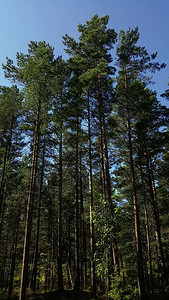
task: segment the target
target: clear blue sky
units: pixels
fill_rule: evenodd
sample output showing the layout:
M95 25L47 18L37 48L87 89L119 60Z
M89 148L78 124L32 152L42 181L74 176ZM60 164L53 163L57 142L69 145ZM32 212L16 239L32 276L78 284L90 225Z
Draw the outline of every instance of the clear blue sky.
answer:
M108 14L110 18L109 27L114 28L118 33L121 28L125 30L129 27L134 28L138 25L140 33L140 44L146 47L150 53L158 51L158 61L167 63L166 69L157 73L154 77L155 84L151 89L156 89L159 95L168 88L169 64L169 0L80 0L0 0L0 85L11 85L5 80L1 66L6 60L6 56L14 60L17 52L27 53L27 46L30 40L40 41L44 40L55 47L55 54L65 56L62 43L62 35L68 34L74 38L78 38L77 26L79 23L83 24L95 14L102 16Z

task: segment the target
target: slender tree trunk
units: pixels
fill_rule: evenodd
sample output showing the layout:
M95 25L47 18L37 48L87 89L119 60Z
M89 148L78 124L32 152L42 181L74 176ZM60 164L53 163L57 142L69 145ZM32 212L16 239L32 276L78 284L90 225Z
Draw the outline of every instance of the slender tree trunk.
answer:
M50 275L51 281L51 288L53 291L54 281L54 223L52 220L52 236L51 255L50 267L50 271L51 277ZM54 211L53 202L52 203L52 211ZM52 219L53 221L53 218Z
M37 225L36 240L34 256L33 263L33 268L31 282L31 289L34 291L36 291L37 271L38 257L39 241L40 223L41 209L42 195L43 183L44 171L45 153L45 136L44 139L43 146L42 163L41 175L40 182L39 198L38 201L38 214Z
M107 193L109 206L110 212L113 218L114 218L114 210L112 200L112 194L111 183L109 165L109 161L107 144L106 127L105 123L104 106L102 97L101 84L100 77L98 80L98 92L99 112L99 120L101 129L101 133L102 139L100 139L102 142L102 159L104 159L104 162L101 161L101 163L103 166L103 171L104 169L104 164L105 162L106 185L105 183L105 179L103 176L104 180L104 185L106 189ZM120 270L119 263L117 247L117 240L116 227L114 221L113 222L114 232L112 233L111 244L111 255L113 266L113 274L115 269L116 270L117 270L119 275L120 274Z
M0 136L0 148L2 148L4 143L5 129L4 127L3 130L3 131Z
M80 278L79 259L79 214L78 195L78 173L78 157L79 153L78 149L79 139L79 119L77 116L76 122L77 122L76 126L77 126L76 145L76 149L75 168L76 168L75 175L75 265L74 284L74 290L78 291L80 287Z
M54 229L55 231L54 224L54 206L53 199L51 196L48 201L48 246L47 250L48 256L46 270L46 289L52 288L53 286L53 269L54 251Z
M152 259L151 250L150 235L149 224L148 215L146 199L146 193L145 188L144 177L142 168L141 163L141 156L139 151L139 160L141 176L142 188L144 204L144 208L145 222L146 232L147 246L148 256L150 272L150 291L151 289L153 293L153 282L152 265ZM140 146L141 148L141 145Z
M27 210L26 221L25 232L24 247L23 254L22 271L21 278L20 293L19 300L25 300L26 294L26 289L28 277L28 268L29 256L30 240L31 234L32 220L32 216L33 204L35 187L37 170L38 154L39 147L40 129L40 122L41 102L39 97L38 105L36 122L35 126L34 139L33 149L32 162L31 172L30 179L30 184L28 197Z
M5 154L4 159L2 174L1 182L0 187L0 218L2 218L2 216L1 215L4 207L3 202L4 202L3 200L5 189L7 177L7 168L9 159L11 144L12 138L13 122L13 116L12 114L9 129L9 134L7 142Z
M148 176L149 187L150 191L151 200L151 204L153 212L153 215L155 223L155 232L157 243L157 250L160 267L162 274L164 277L162 280L164 279L167 283L168 281L166 268L166 264L164 254L163 247L161 239L161 228L160 224L158 206L157 197L155 184L154 179L153 169L152 168L150 155L147 147L146 151L145 156L146 154L146 160Z
M80 151L80 197L81 211L80 216L81 214L81 249L82 253L81 264L81 286L83 283L83 285L86 290L87 286L87 274L86 257L86 233L85 229L84 214L83 196L83 190L82 173L82 151Z
M105 300L109 300L109 294L108 296L109 288L109 278L108 263L108 254L106 250L105 255L105 260L107 271L106 269L105 280Z
M63 289L63 283L62 264L62 142L62 121L61 123L60 129L60 133L59 152L59 188L58 207L58 230L57 251L58 273L58 288L61 292Z
M6 197L7 191L5 188L3 195L2 209L0 221L0 241L1 239L2 231L3 227L3 223L5 211L6 201Z
M131 128L129 111L128 100L128 96L127 92L128 88L127 83L127 76L125 68L124 70L125 73L124 78L125 93L124 98L125 96L126 114L127 127L128 137L128 141L130 157L131 178L132 190L132 195L134 211L135 233L136 248L137 254L138 277L138 284L139 294L141 298L141 300L144 300L146 296L145 287L144 274L143 265L143 261L142 246L141 241L140 222L138 206L138 201L136 191L135 174L133 156L133 149L131 133Z
M91 273L91 291L94 297L96 293L96 286L95 271L94 252L95 245L94 238L94 233L93 214L93 190L92 171L92 167L91 148L91 134L90 115L90 107L89 92L88 95L88 148L89 166L89 192L90 210L90 255ZM103 181L103 177L102 176L102 179ZM103 176L103 174L101 175ZM103 170L102 171L103 173Z
M100 150L100 174L101 184L102 198L104 202L105 204L106 202L106 187L105 176L104 163L103 146L103 137L102 122L100 106L100 102L99 105L99 134Z
M69 213L68 220L68 230L67 228L68 236L67 252L67 262L68 274L69 288L73 288L74 284L72 276L71 267L71 245L70 230L70 222L71 222L70 218L70 214Z
M147 245L148 257L150 272L150 282L149 287L150 291L154 292L153 291L153 282L152 267L152 260L151 251L150 236L149 223L148 219L148 215L147 206L145 202L144 204L144 209L145 221L146 233Z
M143 261L142 249L141 240L140 223L139 216L138 203L136 191L135 174L133 156L133 152L131 134L131 129L129 113L128 104L126 105L127 115L127 123L128 137L130 156L131 178L132 187L132 191L133 195L132 194L134 210L135 228L136 250L137 252L138 276L138 287L140 296L142 300L146 299L145 298L145 284L144 280Z
M5 284L4 286L5 275L6 263L8 250L9 240L9 227L8 229L6 238L6 242L4 251L3 266L2 272L0 269L1 273L1 280L0 284L1 288L4 288Z
M15 267L16 255L17 246L18 236L18 232L20 220L20 216L21 212L19 207L16 219L16 223L14 235L14 239L12 247L12 254L11 261L12 259L11 264L10 275L9 288L8 292L9 298L12 293L13 289L13 283Z
M103 200L105 209L106 209L107 203L106 182L105 173L104 156L104 152L103 147L104 143L103 136L103 125L102 110L101 97L100 86L100 82L98 79L98 95L99 113L99 133L100 151L100 172L101 182L102 200ZM111 265L112 272L114 275L115 263L115 253L114 244L112 240L111 241L111 246L110 251L112 262L112 267ZM108 282L108 274L106 274L105 279L105 284L104 286L106 294L106 300L108 296L108 290L107 290L109 285Z

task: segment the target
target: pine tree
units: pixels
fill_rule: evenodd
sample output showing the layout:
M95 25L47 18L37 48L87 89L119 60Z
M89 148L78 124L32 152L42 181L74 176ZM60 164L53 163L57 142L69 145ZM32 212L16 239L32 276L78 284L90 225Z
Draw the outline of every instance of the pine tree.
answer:
M31 112L35 123L34 128L33 148L32 155L32 164L30 178L30 182L28 198L27 211L25 233L23 260L21 282L20 300L25 299L26 291L27 279L29 256L30 239L31 235L32 215L33 204L36 181L37 169L38 156L40 140L40 134L41 114L45 106L45 101L47 102L50 98L50 87L51 69L53 62L53 48L44 42L31 42L28 46L28 54L17 53L17 67L14 66L12 61L8 58L6 65L2 65L5 71L5 76L12 79L13 81L17 80L25 85L24 89L26 100L26 105L30 111L31 104L33 108Z

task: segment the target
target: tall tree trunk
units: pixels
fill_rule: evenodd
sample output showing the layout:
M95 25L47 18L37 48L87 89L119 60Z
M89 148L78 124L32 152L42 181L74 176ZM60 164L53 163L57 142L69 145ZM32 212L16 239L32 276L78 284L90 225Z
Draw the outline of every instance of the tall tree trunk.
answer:
M101 186L102 198L104 202L105 204L106 202L106 184L105 177L104 162L103 145L103 137L102 120L101 114L100 101L99 104L99 140L100 146L99 144L100 148L100 172Z
M141 163L141 155L139 150L139 157L140 171L141 175L142 189L143 194L144 208L145 224L146 230L147 248L148 253L148 257L150 272L150 289L153 293L153 282L152 265L152 258L151 251L150 234L149 224L148 215L147 206L146 197L145 184L144 180L144 176ZM140 148L141 150L141 146L140 144Z
M143 265L143 261L142 246L141 241L140 222L138 206L138 201L136 192L135 173L133 157L133 149L131 132L130 115L129 107L128 101L129 103L128 97L128 93L127 76L125 68L124 69L124 94L126 110L127 131L128 133L128 143L129 147L130 161L131 177L132 191L132 195L134 211L135 232L136 249L137 255L138 276L138 286L139 294L141 298L141 300L144 300L146 296L145 287L144 274Z
M107 144L106 127L105 122L104 105L102 97L101 82L100 77L98 80L98 92L99 112L99 121L101 129L102 143L102 160L104 156L104 162L100 162L104 165L105 162L106 185L105 182L105 176L104 179L104 185L106 189L108 198L108 203L110 211L113 219L114 217L114 210L112 200L112 194L111 183L109 165L109 161ZM111 239L111 255L113 266L113 274L116 269L118 271L118 275L120 272L119 267L119 263L117 247L117 240L116 227L114 221L113 222L113 228L114 228Z
M3 196L2 209L0 221L0 241L1 239L2 232L3 226L3 222L5 213L6 199L7 190L5 189L3 193Z
M62 264L62 121L61 123L60 129L60 133L59 152L59 188L58 207L58 232L57 249L57 253L58 271L58 288L61 292L63 289L63 283Z
M11 260L10 278L9 284L9 288L8 292L9 298L12 293L13 289L13 283L15 267L16 255L17 246L18 236L18 232L20 220L20 215L21 213L20 208L19 208L17 213L15 229L14 234L14 239L12 247Z
M78 188L78 157L79 153L78 149L79 145L79 119L77 116L76 123L77 128L76 135L76 145L75 164L75 264L74 283L74 290L78 291L80 287L80 277L79 260L79 214L78 195L79 197Z
M143 263L142 246L141 241L140 222L139 216L138 203L136 191L135 174L133 156L133 151L131 133L131 129L129 111L128 104L126 105L127 121L128 138L130 157L131 179L132 187L132 194L134 210L135 230L136 249L137 253L138 276L138 287L140 296L142 300L146 299L145 298L145 283L144 278Z
M164 254L163 247L161 239L161 228L160 224L158 206L157 197L155 184L154 180L153 167L152 169L151 159L148 148L147 148L145 153L146 157L147 170L148 174L148 179L150 192L151 204L153 212L153 215L155 223L155 232L157 243L157 250L160 268L161 268L162 274L165 277L161 279L164 280L167 282L168 282L166 267L166 264Z
M89 166L89 192L90 210L90 255L91 273L91 291L94 296L95 296L96 292L96 288L95 271L94 252L95 245L94 238L94 233L93 214L93 190L92 171L92 167L91 148L91 133L90 114L90 105L89 92L88 94L88 148ZM101 175L103 176L103 174ZM102 178L103 181L103 177ZM102 171L103 173L103 170ZM103 186L102 187L103 189Z
M69 288L73 288L74 285L72 276L71 267L71 242L70 231L70 227L71 221L70 214L68 215L67 226L68 226L67 231L68 236L67 241L67 262L68 278Z
M26 294L26 290L28 275L28 267L29 257L30 239L31 235L32 219L33 204L35 187L37 170L38 154L39 147L40 131L40 122L41 102L40 98L39 96L37 114L35 127L34 138L33 150L32 161L29 190L27 208L26 222L25 231L24 247L23 254L22 271L21 276L21 280L20 291L19 300L25 300Z
M86 233L85 229L84 214L83 196L83 190L82 173L82 151L80 151L80 201L81 211L80 216L81 214L81 249L82 253L81 264L81 287L83 283L83 285L86 290L87 287L87 273L86 256Z
M7 257L9 242L9 227L8 227L6 239L6 242L4 251L3 266L2 270L0 270L1 271L0 286L2 288L4 288L5 284L4 286L5 275L6 265Z
M51 250L51 258L50 265L51 281L51 288L53 291L54 283L54 222L52 222L52 235ZM52 211L54 211L53 202L52 203ZM53 218L52 219L53 221Z
M4 127L3 130L1 134L0 135L0 148L2 148L4 143L5 129Z
M114 270L115 270L120 274L119 260L118 256L117 239L116 225L114 221L114 210L112 200L112 193L110 176L109 165L108 151L107 146L107 142L105 126L105 120L103 108L102 109L103 128L103 141L104 151L105 157L104 155L105 161L106 178L107 188L108 200L109 202L110 210L113 220L113 234L111 242L111 245L113 257Z
M41 173L40 184L39 194L38 205L37 227L36 236L36 240L34 256L33 263L33 268L31 282L31 289L34 291L36 291L36 287L37 271L38 257L39 241L40 223L41 209L42 195L43 183L44 171L45 153L45 136L44 138L43 146L42 161Z
M109 269L108 264L108 257L107 248L104 255L105 255L105 262L107 270L106 269L105 280L105 300L109 300L109 293L108 295L109 289L109 272L108 267Z
M9 136L8 136L6 148L5 153L3 165L2 175L0 187L0 218L2 218L2 213L4 205L3 204L4 201L3 200L5 189L7 177L7 169L9 158L11 145L12 139L13 122L13 114L11 117L9 129Z

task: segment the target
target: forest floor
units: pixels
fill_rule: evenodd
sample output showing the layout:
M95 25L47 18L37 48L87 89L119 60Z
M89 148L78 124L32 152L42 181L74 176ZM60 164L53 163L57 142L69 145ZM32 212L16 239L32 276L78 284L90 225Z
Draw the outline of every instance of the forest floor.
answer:
M103 300L105 299L105 295L103 294L94 298L92 298L92 296L90 292L86 291L80 291L77 293L76 293L72 290L65 290L65 291L61 293L58 291L48 292L41 294L36 294L28 295L26 298L26 300ZM160 295L162 294L156 294L149 298L149 300L168 300L169 298L168 296Z
M103 294L99 294L97 297L93 298L92 297L91 293L88 291L84 291L80 290L78 293L72 290L65 290L62 292L57 291L47 292L37 292L33 294L29 294L26 296L26 300L105 300L105 295ZM165 296L160 294L155 294L157 295L150 296L149 300L168 300L169 298L169 296ZM9 300L7 293L3 292L4 293L0 293L0 300ZM18 300L19 298L20 297L15 294L14 296L9 299L14 300Z
M98 296L94 298L92 298L92 296L90 292L88 291L84 291L80 290L79 292L76 292L72 290L65 290L62 292L56 291L41 293L28 294L26 297L26 300L103 300L104 298L104 296ZM14 296L10 299L14 300L18 300L18 296ZM5 300L8 298L2 298ZM1 297L0 300L2 300Z
M92 298L92 297L91 293L87 291L79 291L78 293L72 290L66 290L62 292L57 291L42 293L44 294L36 294L28 295L26 299L29 300L65 300L93 300L93 299L97 300L101 300L104 299L100 297Z

